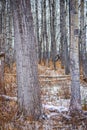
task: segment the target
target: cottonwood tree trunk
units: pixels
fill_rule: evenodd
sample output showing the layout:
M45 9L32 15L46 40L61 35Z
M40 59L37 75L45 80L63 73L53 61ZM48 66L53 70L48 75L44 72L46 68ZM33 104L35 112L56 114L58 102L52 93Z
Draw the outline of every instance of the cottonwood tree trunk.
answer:
M80 22L80 26L81 34L80 39L81 37L80 41L81 39L81 50L82 64L83 73L83 77L87 82L87 62L86 49L86 24L84 20L84 16L85 18L84 13L84 7L85 9L84 4L85 1L83 0L81 0L81 8L80 6L81 10L80 13L81 11Z
M71 71L70 69L71 73L71 97L70 104L70 108L69 108L71 113L76 112L74 111L78 111L82 109L81 106L81 102L80 87L80 81L79 66L79 52L78 47L79 49L78 41L79 37L77 36L79 35L78 28L78 0L70 0L70 27L71 25L70 33L71 37L70 38L70 43L71 41L70 46L70 63L71 67L70 65L71 69L70 67Z
M33 19L32 15L31 10L30 0L15 0L13 1L12 2L13 6L14 22L14 26L15 42L16 54L17 72L17 76L18 94L18 99L19 109L26 117L27 115L30 120L34 120L38 119L41 113L41 108L40 95L40 91L38 79L37 64L37 58L36 51L35 49L37 45L35 40L34 33L33 23Z

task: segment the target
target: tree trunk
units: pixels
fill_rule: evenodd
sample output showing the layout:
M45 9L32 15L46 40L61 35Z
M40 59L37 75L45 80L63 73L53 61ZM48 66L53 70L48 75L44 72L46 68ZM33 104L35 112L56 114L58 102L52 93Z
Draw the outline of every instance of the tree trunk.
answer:
M67 35L66 21L66 14L67 16L66 11L66 7L65 3L66 5L65 0L61 0L60 3L60 32L61 36L60 36L61 50L61 66L65 68L65 74L69 74L69 59L68 48Z
M39 23L38 16L39 18L38 14L39 16L38 11L38 0L35 0L35 5L36 17L36 39L38 46L38 62L41 63L41 49L39 37Z
M0 53L0 94L4 94L2 93L6 94L4 81L4 66L5 54L4 53Z
M44 52L43 47L44 49L43 45L44 47L44 39L43 26L43 0L41 2L41 45L40 43L41 47L41 60L43 60L43 62L45 62L44 59ZM46 63L44 63L44 64L45 64Z
M47 29L47 25L46 12L46 0L44 0L44 4L43 2L44 8L44 13L43 11L44 15L44 29L43 27L44 31L44 40L45 50L44 48L45 52L45 62L48 67L49 60L48 62L48 42Z
M87 82L87 62L86 49L86 24L84 20L84 16L85 18L84 13L84 7L85 9L84 4L84 0L81 0L81 12L80 10L81 13L80 22L81 36L81 40L80 38L81 42L81 48L82 62L83 76L83 77Z
M66 14L65 9L65 0L60 0L60 38L61 50L61 54L60 52L61 56L61 67L64 68L64 63L65 65L64 61L65 62L64 58L65 60L64 55L64 48L65 50L64 46L64 42L65 38L63 37L67 34L64 33L66 33L64 27L65 29L66 24L65 26L65 19L66 21L65 16L66 16L65 12Z
M71 113L77 110L77 111L82 109L81 105L81 101L80 88L80 81L79 66L79 52L78 48L79 50L78 39L79 39L78 34L79 36L78 27L78 0L70 0L70 27L71 25L70 34L70 43L71 41L70 46L70 63L71 67L70 65L71 69L70 67L71 71L70 69L71 75L71 95L70 108L69 108Z
M53 64L54 66L55 71L56 69L56 65L54 60L57 53L56 45L55 34L55 0L53 0L51 4L52 5L51 9L52 7L51 16L51 51L53 52L51 52Z
M38 119L41 113L41 108L40 95L40 91L38 79L37 64L37 58L36 51L35 49L37 45L35 40L34 33L33 24L33 20L31 10L30 0L15 0L13 1L12 2L13 6L14 22L15 43L16 53L17 71L17 75L18 93L18 98L19 110L23 112L24 115L29 117L30 120L34 120Z

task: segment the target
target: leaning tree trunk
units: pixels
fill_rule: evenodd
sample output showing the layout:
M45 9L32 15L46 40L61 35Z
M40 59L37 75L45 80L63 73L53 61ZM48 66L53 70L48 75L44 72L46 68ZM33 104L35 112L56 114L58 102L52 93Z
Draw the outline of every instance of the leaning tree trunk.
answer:
M18 97L19 111L23 112L23 114L29 118L31 120L35 120L39 117L41 113L40 94L38 79L37 64L37 57L35 47L37 46L36 43L34 35L33 23L33 19L32 15L31 10L30 0L14 0L12 4L13 4L14 24L15 41L16 55L17 71L17 75L18 93Z
M79 35L78 28L78 0L70 0L70 28L71 26L70 32L70 36L71 34L70 39L71 44L70 47L70 63L71 71L70 69L71 73L71 94L70 107L70 111L71 113L76 111L81 110L81 102L80 87L80 81L79 66L79 52L78 47L79 49L78 41L79 37L77 36Z

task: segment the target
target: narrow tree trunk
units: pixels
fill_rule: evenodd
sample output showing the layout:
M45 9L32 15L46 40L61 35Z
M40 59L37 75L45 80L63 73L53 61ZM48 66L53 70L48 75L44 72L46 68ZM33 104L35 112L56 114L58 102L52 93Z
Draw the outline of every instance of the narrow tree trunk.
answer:
M35 47L37 46L34 35L33 22L33 20L31 10L30 0L14 0L12 2L14 9L14 19L15 43L16 53L17 71L17 75L18 93L18 99L19 109L26 117L27 115L30 120L34 120L38 119L41 113L40 90L38 80L37 63L37 57Z
M2 51L2 10L0 10L0 51Z
M44 0L44 4L43 2L44 8L44 38L45 50L45 60L47 67L48 65L48 61L49 63L48 58L48 42L47 29L47 25L46 12L46 0Z
M60 35L61 49L61 66L65 68L65 74L69 74L69 60L68 47L67 36L66 23L66 9L65 0L61 0L63 1L60 1L60 31L61 37Z
M71 71L70 69L71 73L71 94L70 107L70 111L71 113L77 110L77 111L80 110L81 110L81 102L80 87L80 82L79 67L79 52L78 48L79 50L78 39L79 39L78 36L79 35L78 28L78 0L70 0L70 23L71 27L70 32L71 37L70 38L71 41L69 42L71 42L70 47L70 63Z
M5 58L5 54L4 53L0 53L0 94L4 94L2 93L6 94L4 81L4 64L5 60L4 62Z
M36 16L36 39L38 46L38 62L41 63L41 49L39 37L39 23L38 16L39 18L38 7L38 0L35 0L35 4Z
M57 53L56 45L55 36L55 0L53 0L51 4L52 5L51 10L52 8L51 14L50 18L51 16L51 54L54 67L55 71L56 69L56 65L54 60Z
M82 54L81 52L82 58L82 65L83 73L83 77L87 82L87 62L86 49L86 28L84 18L85 17L84 14L84 7L85 9L84 4L84 0L81 0L81 12L80 10L81 13L80 22L81 36L81 40L80 38L81 42L81 50Z
M63 37L67 34L64 33L66 33L64 28L65 26L65 17L66 15L65 12L66 14L65 9L65 0L60 0L60 38L61 50L61 54L60 52L61 56L61 67L64 68L65 61L64 58L65 60L64 55L64 48L65 50L64 46L64 42L65 38Z
M43 49L44 39L43 26L43 0L41 2L41 45L40 43L41 47L41 61L44 61L44 57L43 54L44 56L43 52L44 54ZM44 64L45 64L45 63L44 62Z

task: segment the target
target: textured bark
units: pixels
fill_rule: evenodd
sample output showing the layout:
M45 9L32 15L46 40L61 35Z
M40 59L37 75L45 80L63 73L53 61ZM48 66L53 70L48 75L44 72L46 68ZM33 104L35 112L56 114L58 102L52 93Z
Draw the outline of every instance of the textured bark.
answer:
M5 2L2 0L1 3L0 7L1 5L0 12L0 52L4 52L5 50L4 42L3 31L3 27L4 23L3 20L5 16L3 15L5 10Z
M3 93L6 94L4 83L4 64L5 54L4 53L0 53L0 91L2 95Z
M56 46L55 33L55 0L51 1L49 1L49 4L51 4L50 7L51 8L50 11L50 18L51 22L50 20L51 24L50 22L51 32L51 55L54 67L54 69L56 69L56 65L54 60L57 53Z
M65 36L66 35L65 32L66 34L65 29L66 24L65 23L66 17L65 4L65 0L60 0L60 38L61 50L61 54L60 52L61 56L61 67L64 68L65 61L64 58L65 60L64 55L64 48L65 50L64 46Z
M13 19L11 10L10 1L11 0L7 0L5 4L5 26L4 24L5 30L5 61L11 68L12 66L13 58L13 54L12 41L12 37L13 39L12 34L12 29Z
M70 23L71 27L70 32L71 37L70 38L71 42L70 49L70 65L71 69L70 67L71 71L70 69L71 73L71 96L70 107L70 111L73 112L75 110L81 110L81 102L80 87L80 80L79 76L80 78L79 71L79 52L78 47L79 49L78 40L78 35L79 37L78 28L78 0L70 0Z
M13 10L14 17L14 21L15 43L16 53L17 71L17 75L18 93L18 102L20 111L22 111L24 115L28 116L29 118L30 119L34 119L32 120L38 119L41 113L40 94L38 79L37 64L37 58L36 51L35 49L37 45L35 40L34 33L33 24L33 20L31 10L30 0L15 0L13 1L12 1L14 12Z
M41 63L41 47L39 37L39 23L38 16L39 18L38 14L39 16L38 11L38 0L35 0L35 5L36 17L36 39L38 46L38 62Z
M44 65L46 65L46 36L45 32L46 18L46 1L44 0L42 0L42 8L43 10L42 11L43 15L42 13L43 21L42 23L44 24L42 25L43 27L42 31L43 30L42 34L43 32L43 37L42 35L43 41L43 57Z
M45 59L47 67L48 65L48 41L47 30L47 26L46 13L46 0L44 0L44 4L43 2L44 8L44 13L43 11L44 15L44 25L43 30L44 28L44 41L45 49L44 47L45 55Z
M2 51L2 35L1 37L2 33L2 10L0 10L0 51Z
M6 20L5 9L6 1L3 0L2 5L2 33L0 38L1 50L3 52L5 52L5 44L6 35L5 32L6 34L5 26L6 28L6 24L5 20L6 22L5 18Z
M85 18L84 13L84 7L85 9L84 4L84 0L81 0L81 9L80 13L81 11L80 23L80 27L81 31L80 29L81 34L80 32L81 36L80 35L81 40L80 38L81 44L81 50L82 64L83 74L83 78L87 80L87 62L86 49L86 28L85 24L86 24L84 20L84 16Z
M41 2L41 45L40 43L41 47L41 60L45 61L44 60L44 57L43 54L44 56L43 52L44 54L43 48L44 40L43 42L44 38L43 27L43 0ZM44 64L45 64L45 63L44 62Z
M67 35L66 22L66 9L65 0L61 0L60 3L60 36L61 50L61 66L65 68L65 74L69 74L69 59L68 56L69 58L68 52L68 48Z

